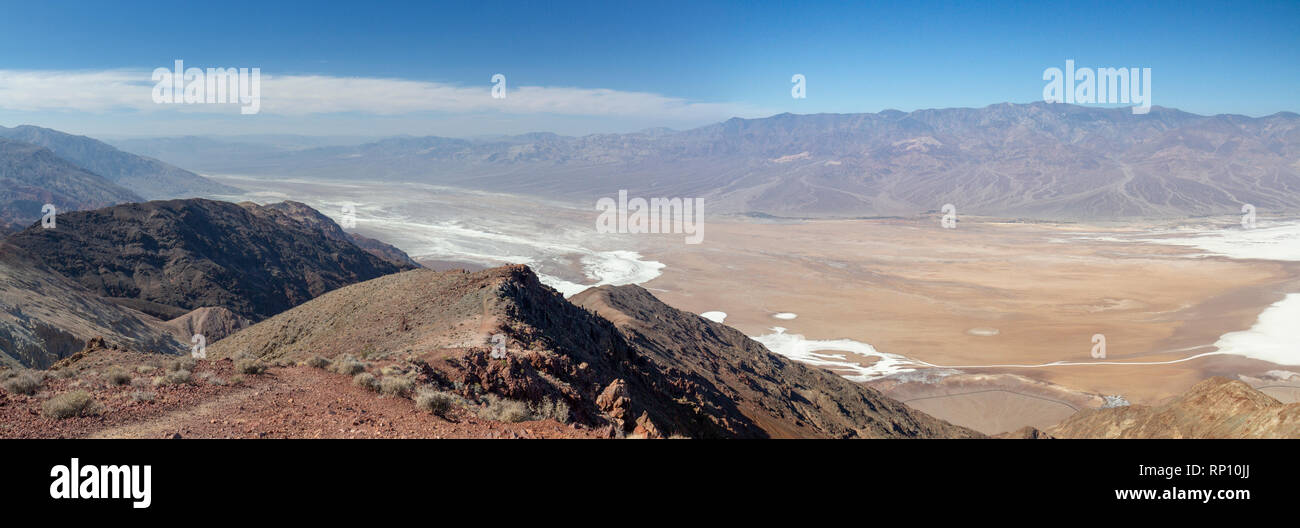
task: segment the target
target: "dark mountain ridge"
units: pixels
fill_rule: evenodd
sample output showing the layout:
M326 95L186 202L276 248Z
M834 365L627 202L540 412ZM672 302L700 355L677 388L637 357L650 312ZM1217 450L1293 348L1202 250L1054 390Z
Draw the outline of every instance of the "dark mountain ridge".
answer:
M264 319L333 289L406 269L373 255L346 240L322 236L318 228L297 221L275 207L195 199L124 204L96 210L60 214L56 230L35 226L14 234L7 240L93 292L167 320L200 307L223 307L253 321Z

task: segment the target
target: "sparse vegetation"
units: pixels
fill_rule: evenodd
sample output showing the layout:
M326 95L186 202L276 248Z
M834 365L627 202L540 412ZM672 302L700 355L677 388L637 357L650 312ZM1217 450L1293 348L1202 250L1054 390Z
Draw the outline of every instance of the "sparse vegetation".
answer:
M393 375L395 376L385 376L380 382L380 392L385 395L400 396L410 393L414 388L415 382L411 377Z
M242 385L245 383L245 379L243 375L239 374L235 374L229 378L229 383L232 385Z
M152 402L156 398L156 394L152 392L140 391L132 392L130 396L133 401L142 402Z
M255 359L242 359L235 362L235 371L242 374L259 375L266 371L266 365L260 361Z
M85 416L98 414L100 406L94 399L89 392L82 390L66 393L55 396L45 401L42 405L43 410L46 415L54 418L61 419L77 416Z
M534 419L553 419L561 423L568 424L570 417L570 410L568 405L564 400L547 398L529 406Z
M497 395L489 393L482 396L483 405L479 407L477 414L480 418L497 421L512 423L526 421L552 419L562 423L570 423L570 409L567 403L561 399L548 398L535 402L528 402L503 398Z
M156 387L161 386L187 384L192 383L192 373L187 370L179 370L165 373L164 375L153 378L152 384Z
M527 404L522 401L503 398L493 394L488 394L484 396L485 405L481 406L477 413L480 418L496 421L511 423L531 420L532 416Z
M41 385L43 380L30 372L22 372L14 375L1 384L6 391L12 393L29 395L34 394Z
M416 394L415 401L417 408L422 409L438 416L446 417L454 407L461 403L461 399L456 395L446 392L429 389L422 389Z
M332 370L337 373L350 376L354 376L359 373L365 371L365 364L350 355L345 355L332 363Z
M183 370L192 372L197 365L197 361L191 357L186 357L168 362L166 370L169 371L179 371Z
M136 367L136 372L142 374L147 374L157 370L158 367L151 365L141 365Z
M210 371L206 371L199 374L198 378L202 381L210 385L221 386L225 385L226 381L222 379L214 373Z
M367 372L362 372L353 376L353 383L358 386L376 392L380 390L380 383L374 375Z
M305 361L305 365L314 368L323 369L327 369L331 364L330 360L318 355L315 355Z
M108 370L106 376L106 382L111 386L121 386L130 384L132 381L132 375L122 368L114 367Z

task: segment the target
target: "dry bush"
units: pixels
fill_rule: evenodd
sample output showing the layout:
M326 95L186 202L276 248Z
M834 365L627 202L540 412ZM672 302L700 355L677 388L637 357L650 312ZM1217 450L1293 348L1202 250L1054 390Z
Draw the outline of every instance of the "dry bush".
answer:
M527 404L521 401L502 398L493 394L488 394L484 397L485 405L481 406L477 413L480 418L496 421L511 423L531 420L532 416Z
M452 409L463 404L463 400L458 396L451 393L429 389L421 389L417 394L415 400L417 408L424 410L439 416L446 417Z
M206 371L199 374L198 378L202 381L211 385L220 386L226 385L226 381L222 379L214 373L209 371Z
M164 375L155 377L152 382L153 386L178 385L192 383L192 373L187 370L179 370L165 373Z
M54 418L61 419L77 416L86 416L98 414L100 407L90 394L83 390L73 391L55 396L45 401L42 405L43 410L46 415Z
M330 360L318 355L315 355L305 361L305 365L313 368L324 369L328 368L331 364Z
M266 371L266 365L260 361L255 359L242 359L235 362L235 371L242 374L259 375Z
M565 424L569 423L570 415L570 410L567 402L561 399L555 399L548 398L529 406L533 419L552 419Z
M179 371L183 370L192 372L197 365L197 360L191 357L186 357L168 362L166 370L171 371Z
M335 372L344 375L353 376L365 370L365 364L350 355L346 355L334 361L331 369Z
M376 392L380 390L380 383L374 375L366 372L362 372L355 375L353 379L354 385Z
M121 386L130 384L132 381L132 375L123 369L118 367L111 367L106 374L106 382L111 386Z
M42 383L42 379L36 375L30 372L22 372L14 375L0 384L8 392L16 394L21 394L30 395L35 393Z
M415 383L412 378L404 376L385 376L380 382L380 392L385 395L402 396L411 392L414 388Z

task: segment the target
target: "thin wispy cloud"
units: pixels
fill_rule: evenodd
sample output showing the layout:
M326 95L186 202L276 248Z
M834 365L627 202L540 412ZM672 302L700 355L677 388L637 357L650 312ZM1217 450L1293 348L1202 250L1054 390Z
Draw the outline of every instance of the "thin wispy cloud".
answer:
M261 74L261 113L285 116L304 116L321 114L354 113L391 116L423 112L463 113L548 114L606 117L633 117L669 119L724 119L729 117L763 115L762 109L738 103L694 101L652 93L581 87L507 86L506 98L492 98L490 83L474 86L391 78L343 77L319 75L275 75ZM159 105L153 102L151 72L142 70L58 71L0 70L0 110L48 112L52 111L103 112L107 111L237 113L238 104Z

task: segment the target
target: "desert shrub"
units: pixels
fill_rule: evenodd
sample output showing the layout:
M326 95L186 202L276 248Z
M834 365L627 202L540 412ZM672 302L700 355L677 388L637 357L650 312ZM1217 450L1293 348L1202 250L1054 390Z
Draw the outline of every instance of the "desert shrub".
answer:
M398 376L405 375L406 371L399 365L394 364L392 365L387 365L381 369L381 373L385 376Z
M155 371L158 367L151 365L141 365L136 367L136 372L142 374L146 374Z
M376 377L369 373L363 372L355 375L353 378L354 385L373 391L380 391L380 384Z
M89 392L80 390L55 396L45 401L42 405L45 415L55 418L62 419L77 416L98 414L98 405Z
M334 362L332 367L335 372L345 375L355 375L365 370L365 364L350 356L345 356L345 357Z
M214 372L206 371L199 374L198 377L201 380L211 385L221 386L226 384L226 381L217 376Z
M485 405L481 406L478 412L478 416L484 419L512 423L530 420L532 416L527 404L521 401L502 398L491 393L484 396Z
M254 359L242 359L235 362L235 369L237 372L242 374L257 375L264 373L267 367L264 363Z
M561 399L555 399L547 398L529 406L534 419L553 419L561 423L568 423L570 418L570 410L567 402Z
M409 393L414 387L414 383L413 379L403 376L385 376L380 382L380 389L381 393L387 395L400 396Z
M153 378L153 385L157 386L187 384L192 383L192 373L187 370L179 370L165 373L164 375Z
M245 381L244 375L238 374L234 374L229 379L229 383L232 385L243 385Z
M29 372L24 372L15 375L6 380L1 384L6 391L11 393L31 395L41 386L42 380L37 376Z
M67 379L75 377L78 373L71 368L64 368L50 372L52 376L61 379Z
M421 389L417 394L415 399L416 407L436 415L445 417L454 407L460 404L461 400L458 396L447 392L439 391L428 389Z
M186 357L168 362L166 371L179 371L183 370L192 372L197 365L197 360L191 357Z
M140 391L133 391L130 396L132 400L139 402L151 402L155 400L156 394L152 392Z
M331 364L330 360L318 355L315 355L305 361L305 365L313 368L324 369L328 368Z
M106 374L106 382L111 386L121 386L130 384L132 381L132 375L125 370L117 367L113 367L108 370Z

